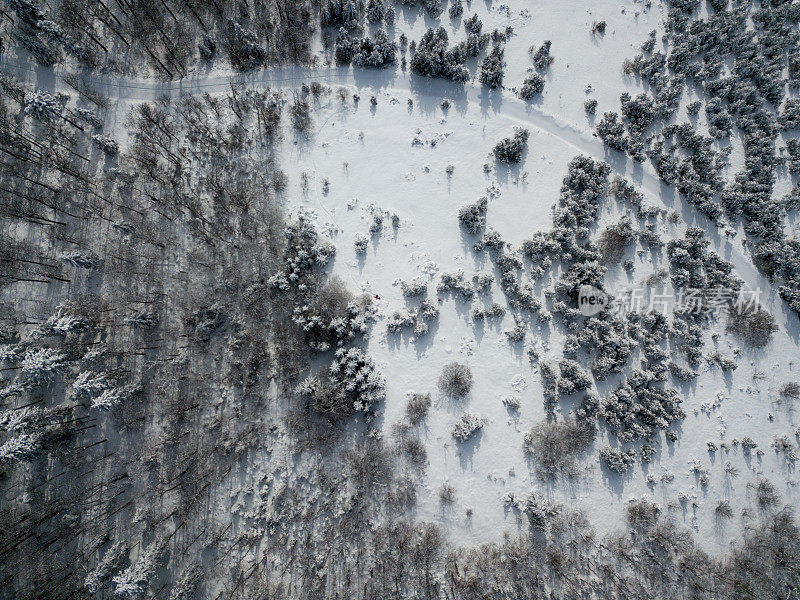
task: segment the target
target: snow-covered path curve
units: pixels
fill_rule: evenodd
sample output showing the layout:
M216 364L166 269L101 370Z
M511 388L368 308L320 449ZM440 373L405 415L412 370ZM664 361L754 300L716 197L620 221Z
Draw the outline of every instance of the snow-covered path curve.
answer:
M703 227L714 251L730 262L749 288L762 290L761 300L795 341L798 337L797 320L778 295L776 287L758 272L739 246L720 234L718 228L677 194L674 187L663 184L650 166L637 164L623 155L606 149L601 141L587 128L582 128L543 111L534 104L523 102L507 91L491 90L472 84L462 85L447 81L411 75L397 70L358 70L347 67L279 67L243 74L212 72L193 74L183 79L163 82L147 79L88 73L80 75L85 82L112 101L109 113L118 124L125 120L117 118L116 110L121 102L153 100L158 97L225 91L235 82L247 89L296 87L314 81L366 91L410 94L424 106L433 109L445 98L449 98L456 110L465 110L468 104L479 105L484 116L501 116L528 127L533 127L554 136L580 153L608 162L614 172L628 178L649 197L680 212L689 225ZM74 90L63 82L63 77L71 73L61 68L44 68L22 58L5 56L0 63L0 68L9 70L39 89L73 94Z

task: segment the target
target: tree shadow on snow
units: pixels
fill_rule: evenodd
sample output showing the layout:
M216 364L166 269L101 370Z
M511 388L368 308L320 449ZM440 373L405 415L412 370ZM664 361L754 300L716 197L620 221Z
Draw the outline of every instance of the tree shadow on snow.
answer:
M409 88L414 96L415 106L427 117L435 116L437 112L441 107L441 102L445 97L449 100L451 110L455 109L458 114L463 116L468 109L469 104L465 87L458 83L439 78L427 77L411 73L409 77Z
M465 442L456 442L456 453L459 459L459 463L462 471L473 470L474 456L480 445L483 435L483 430L481 429L473 433Z

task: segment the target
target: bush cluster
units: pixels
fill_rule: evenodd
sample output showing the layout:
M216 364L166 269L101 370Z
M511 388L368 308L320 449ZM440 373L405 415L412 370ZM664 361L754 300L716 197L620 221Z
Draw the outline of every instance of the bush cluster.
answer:
M484 85L492 89L498 88L502 87L505 66L504 59L504 50L499 46L494 46L489 54L485 57L481 63L479 75L479 81Z
M528 101L539 95L544 91L545 81L543 77L535 72L526 77L520 90L519 95L521 99Z
M493 150L494 155L497 160L508 164L515 163L519 163L526 148L529 135L529 130L522 128L516 128L513 137L505 138L496 144Z
M470 234L478 234L484 229L486 222L486 215L488 204L488 200L485 196L480 198L474 203L463 207L459 210L458 217L461 224Z
M588 449L594 440L596 432L593 424L584 420L568 417L560 421L543 421L536 425L525 436L523 444L524 449L534 463L537 475L543 479L551 479L561 475L572 478L578 475L577 457Z
M533 46L530 50L531 57L535 67L540 70L547 70L554 60L550 53L550 51L552 44L550 40L546 40L537 50Z
M383 378L377 371L371 358L359 348L340 348L336 353L327 373L307 378L298 387L298 392L309 399L312 406L318 411L334 416L346 416L356 412L372 413L376 404L385 399L385 384Z
M633 450L624 451L607 446L600 449L599 454L601 462L608 468L614 472L621 475L626 473L636 461L636 456Z
M608 395L601 407L601 415L620 441L628 442L641 438L648 438L660 429L666 429L672 423L685 418L685 413L680 407L682 401L674 389L657 387L655 383L659 380L653 372L636 369L630 373L622 385Z
M485 422L485 419L473 413L468 412L463 414L459 420L457 421L452 430L452 436L459 442L465 442L484 426Z
M391 40L383 30L376 31L373 38L367 37L353 40L343 26L339 31L335 44L335 55L338 62L342 64L347 64L351 62L354 66L364 68L385 68L396 63L397 44Z
M471 370L468 366L455 362L451 362L444 366L438 381L438 386L441 392L447 396L453 398L461 398L467 395L471 389L473 384L473 378Z
M464 83L470 79L469 73L464 64L469 56L477 56L480 46L486 43L478 40L477 36L472 35L465 41L451 48L448 48L448 36L446 31L441 27L437 29L428 29L417 45L411 60L410 66L412 73L430 77L440 77Z

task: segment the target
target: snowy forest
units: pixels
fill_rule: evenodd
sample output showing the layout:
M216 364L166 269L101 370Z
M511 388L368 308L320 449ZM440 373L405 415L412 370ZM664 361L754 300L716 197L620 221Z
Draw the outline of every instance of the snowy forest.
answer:
M800 492L795 468L800 445L800 9L799 0L550 0L0 0L0 600L380 599L469 600L800 599Z

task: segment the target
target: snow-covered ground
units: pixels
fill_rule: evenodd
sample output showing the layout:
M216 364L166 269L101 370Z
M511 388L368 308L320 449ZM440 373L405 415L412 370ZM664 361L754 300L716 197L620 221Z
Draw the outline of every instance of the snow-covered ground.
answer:
M337 97L326 100L317 113L314 135L309 141L286 140L285 167L293 173L287 196L296 211L310 212L332 236L338 250L334 271L351 286L381 297L376 303L384 317L408 305L397 282L421 276L429 280L428 294L442 309L438 325L424 338L388 333L383 319L374 326L368 347L388 381L383 428L390 436L392 424L402 418L409 392L431 392L436 400L424 431L430 464L420 496L420 517L441 520L461 542L476 543L498 539L504 528L516 526L516 514L505 506L502 499L509 491L521 498L534 490L571 507L583 509L600 532L609 532L620 525L626 500L645 495L665 505L674 504L678 516L701 533L698 539L709 549L719 549L737 536L737 520L722 529L713 516L718 500L729 500L736 515L750 503L747 485L755 480L755 472L785 483L786 498L796 503L791 466L769 448L775 434L794 438L796 415L776 402L778 386L797 377L793 361L798 355L796 319L780 306L774 292L761 279L747 285L764 289L762 300L775 309L784 326L764 352L744 352L732 377L723 377L717 367L701 373L696 383L679 388L687 414L677 443L667 445L662 434L662 447L646 471L638 466L622 479L601 469L594 450L586 453L586 476L574 484L544 484L531 472L522 449L523 435L545 416L539 367L531 364L523 348L533 344L544 359L560 359L564 336L556 325L529 328L525 344L510 344L503 332L515 325L507 313L502 322L474 324L464 301L436 293L437 274L462 270L467 275L497 273L490 261L472 251L473 238L458 228L457 209L485 194L490 198L486 223L516 247L533 233L550 227L550 210L557 198L568 160L577 153L576 146L530 121L529 150L523 164L510 169L496 164L489 154L495 141L510 134L523 118L513 111L486 112L477 101L443 111L438 102L421 94L388 90L376 95L378 103L373 110L363 92L359 105L342 107ZM436 381L443 365L455 359L472 367L475 385L467 400L454 401L437 394ZM368 235L374 211L400 215L400 226L394 231L387 217L381 236L372 236L366 257L358 258L352 245L355 234ZM450 435L452 426L466 409L488 418L481 434L460 445ZM745 458L740 450L707 452L706 441L729 442L750 435L766 453L760 457ZM439 488L448 480L457 490L456 505L444 508L439 504ZM641 282L654 270L648 254L637 258L634 282ZM607 276L608 289L618 289L631 283L618 268ZM610 199L600 220L601 227L618 219L621 211ZM676 199L646 193L646 204L676 208ZM737 344L722 332L717 348L724 356L732 357ZM709 485L702 489L692 469L695 460L712 475ZM508 411L501 400L511 394L522 399L518 413ZM683 226L660 224L663 238L679 237ZM731 481L724 474L729 461L742 475ZM495 282L489 301L505 302ZM299 173L308 173L308 192L302 192ZM588 141L579 149L591 153L597 145ZM653 474L659 483L648 487L646 474ZM674 481L662 483L662 476L672 473ZM708 354L715 347L708 331ZM323 193L323 179L329 181L329 193ZM505 99L504 106L515 106L516 101ZM766 379L752 379L758 370ZM452 177L445 169L454 164ZM609 383L599 391L614 389Z

